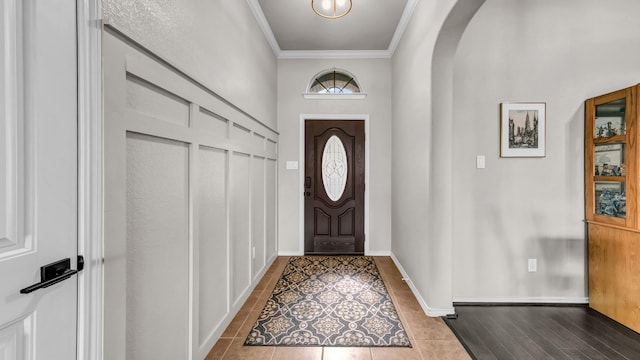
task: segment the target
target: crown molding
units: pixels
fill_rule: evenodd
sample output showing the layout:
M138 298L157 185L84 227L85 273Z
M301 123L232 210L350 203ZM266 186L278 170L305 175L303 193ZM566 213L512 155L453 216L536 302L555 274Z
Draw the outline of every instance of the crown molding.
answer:
M404 10L398 25L390 43L387 51L389 52L389 57L392 57L411 19L413 13L417 5L419 0L408 0L407 4Z
M303 50L283 50L278 54L278 59L387 59L391 58L391 54L386 50L311 50L307 51Z
M276 57L279 57L281 50L279 45L263 12L257 0L246 0L252 12L264 34Z
M279 45L263 12L258 0L246 0L257 22L264 34L275 55L279 59L390 59L395 51L407 27L419 0L408 0L398 25L387 50L282 50Z

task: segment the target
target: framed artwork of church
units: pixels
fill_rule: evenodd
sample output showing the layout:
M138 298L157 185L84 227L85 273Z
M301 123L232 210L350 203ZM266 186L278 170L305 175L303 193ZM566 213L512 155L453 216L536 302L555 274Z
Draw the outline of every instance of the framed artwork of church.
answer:
M500 157L544 157L545 153L546 103L536 102L529 102L525 103L501 103L500 108Z

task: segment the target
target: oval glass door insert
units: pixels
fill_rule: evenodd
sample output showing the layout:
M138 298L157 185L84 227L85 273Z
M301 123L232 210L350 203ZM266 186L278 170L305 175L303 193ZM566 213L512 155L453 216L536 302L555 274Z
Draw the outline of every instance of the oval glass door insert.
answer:
M329 138L325 145L322 157L322 176L325 190L329 198L333 201L339 200L342 196L346 187L347 177L347 160L346 151L341 140L335 135L334 135Z

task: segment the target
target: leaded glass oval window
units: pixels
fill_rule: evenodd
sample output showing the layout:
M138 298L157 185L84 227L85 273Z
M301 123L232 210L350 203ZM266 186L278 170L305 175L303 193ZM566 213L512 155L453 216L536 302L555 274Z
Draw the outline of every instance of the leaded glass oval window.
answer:
M346 151L341 140L335 135L334 135L329 138L325 145L322 157L322 177L325 190L329 198L333 201L339 200L342 196L346 187L348 166L347 161Z
M309 86L308 93L325 94L349 94L360 93L360 87L354 77L346 72L333 69L315 76Z

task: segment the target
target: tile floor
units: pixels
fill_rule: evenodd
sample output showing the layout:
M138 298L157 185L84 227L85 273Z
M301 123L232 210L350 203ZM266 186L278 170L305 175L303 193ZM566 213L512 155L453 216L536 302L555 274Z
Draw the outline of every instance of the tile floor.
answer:
M396 359L407 360L435 359L444 360L470 359L463 347L442 319L426 316L390 257L375 257L376 263L404 325L412 344L413 348L352 348L330 347L273 347L243 346L244 340L254 324L288 261L289 257L278 257L249 297L220 338L205 360L223 359L279 360L289 359L294 360L340 360L344 359L355 360L392 360Z

